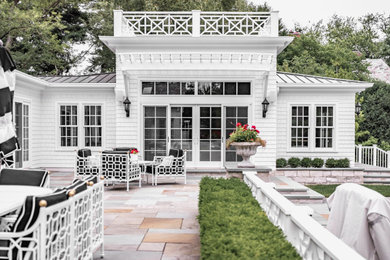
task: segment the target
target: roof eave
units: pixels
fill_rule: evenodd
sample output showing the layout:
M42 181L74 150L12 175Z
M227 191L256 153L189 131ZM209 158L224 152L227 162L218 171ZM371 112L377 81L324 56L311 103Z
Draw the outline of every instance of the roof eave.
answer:
M117 83L50 83L47 85L53 88L89 88L87 89L95 88L99 89L106 88L115 88L116 84Z
M364 90L373 86L373 83L349 83L343 84L337 83L333 83L325 84L327 83L319 84L312 83L308 84L308 83L299 84L293 83L295 84L287 83L277 83L277 86L283 89L296 90L327 90L331 89L333 90L352 91L359 92Z

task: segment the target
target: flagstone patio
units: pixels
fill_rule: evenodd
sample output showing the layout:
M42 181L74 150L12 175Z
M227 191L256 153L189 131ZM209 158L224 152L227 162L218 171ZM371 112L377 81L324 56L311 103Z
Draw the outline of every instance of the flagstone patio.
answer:
M181 259L200 259L200 251L199 226L196 218L198 214L198 203L199 183L201 176L187 176L187 183L185 186L180 178L175 184L174 179L162 179L157 187L144 183L140 189L137 183L132 184L130 191L126 192L125 185L108 186L105 190L105 198L104 203L105 213L104 217L105 233L104 241L105 253L104 259L126 260L135 259L140 260L145 259L149 260L158 259L166 260ZM72 172L60 171L51 171L51 186L56 187L68 184L73 180ZM96 252L94 259L100 259L100 252Z

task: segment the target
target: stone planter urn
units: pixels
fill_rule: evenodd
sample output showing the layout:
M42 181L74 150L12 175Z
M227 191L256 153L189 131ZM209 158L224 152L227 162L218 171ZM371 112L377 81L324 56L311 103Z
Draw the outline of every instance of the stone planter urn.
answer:
M254 164L249 161L250 157L256 154L257 150L257 148L262 145L261 144L257 142L235 142L231 143L231 146L234 146L238 155L242 156L243 160L236 165L240 168L254 168L255 166Z

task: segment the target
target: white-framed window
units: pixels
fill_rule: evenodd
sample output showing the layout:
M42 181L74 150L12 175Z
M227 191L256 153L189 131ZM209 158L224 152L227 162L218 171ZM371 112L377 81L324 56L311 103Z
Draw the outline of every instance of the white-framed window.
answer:
M291 142L291 148L309 148L309 132L310 124L309 115L310 117L309 110L309 105L292 105L291 108L291 134L290 138Z
M78 106L76 105L60 105L60 146L63 147L77 147L78 145Z
M316 111L315 136L315 147L318 148L332 148L333 146L334 128L334 110L333 106L321 105L319 105L315 107Z
M68 147L103 147L103 108L101 104L60 104L59 107L59 146L63 148Z
M86 147L101 147L102 145L102 106L100 105L84 105L84 143Z

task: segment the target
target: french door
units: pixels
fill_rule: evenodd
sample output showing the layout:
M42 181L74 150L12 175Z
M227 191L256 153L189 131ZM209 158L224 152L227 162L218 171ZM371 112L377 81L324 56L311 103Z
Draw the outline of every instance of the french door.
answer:
M28 167L30 162L30 156L29 139L30 135L29 126L29 105L24 103L19 102L15 102L15 127L18 140L19 144L21 148L20 150L16 151L15 155L16 168Z
M234 149L225 150L225 142L226 138L235 128L237 122L244 124L248 122L248 106L243 107L214 105L171 105L167 106L144 106L144 127L143 131L144 141L144 158L151 161L155 155L166 155L169 148L178 148L187 150L187 165L190 167L197 167L202 168L209 167L213 168L222 167L224 161L234 162L242 159L236 155Z

